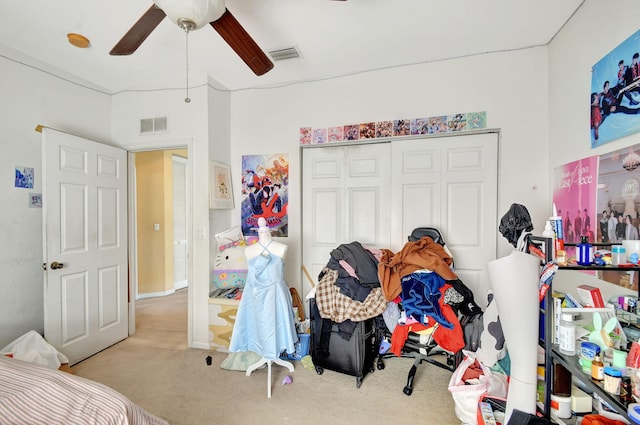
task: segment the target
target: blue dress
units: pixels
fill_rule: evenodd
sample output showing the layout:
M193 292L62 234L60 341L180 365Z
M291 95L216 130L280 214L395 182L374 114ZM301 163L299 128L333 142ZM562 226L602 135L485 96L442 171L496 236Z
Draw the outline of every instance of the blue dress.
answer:
M293 314L291 295L284 279L284 259L270 252L267 245L259 255L248 260L248 272L244 290L237 312L229 350L233 352L250 351L260 354L267 360L277 360L283 351L294 353L294 343L298 341Z

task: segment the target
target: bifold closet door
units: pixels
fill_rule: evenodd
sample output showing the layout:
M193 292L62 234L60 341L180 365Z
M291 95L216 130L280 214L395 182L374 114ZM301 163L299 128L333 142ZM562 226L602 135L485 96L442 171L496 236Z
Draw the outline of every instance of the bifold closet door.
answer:
M390 179L390 157L389 142L363 145L308 148L303 149L303 183L302 187L303 199L302 237L303 249L303 263L314 280L327 262L331 251L341 244L357 241L363 244L378 247L388 247L390 243L390 205L389 201ZM305 286L305 293L310 287Z
M308 147L302 150L303 198L302 236L303 262L314 280L328 260L330 251L342 243L355 241L399 252L414 228L424 226L438 227L455 259L456 273L473 292L479 305L484 306L489 285L486 264L497 257L498 220L497 212L498 132L437 137L412 138L372 144Z
M497 258L497 207L498 133L493 133L474 134L392 141L391 150L391 168L392 182L390 190L392 250L400 249L413 229L422 226L438 227L454 257L456 273L473 292L479 305L483 306L486 302L486 290L490 288L486 268L487 263Z

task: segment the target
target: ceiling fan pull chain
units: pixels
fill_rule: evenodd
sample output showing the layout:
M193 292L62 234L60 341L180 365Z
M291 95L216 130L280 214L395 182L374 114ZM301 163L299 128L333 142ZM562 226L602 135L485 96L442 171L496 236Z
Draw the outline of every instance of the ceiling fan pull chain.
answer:
M185 103L190 103L191 99L189 97L189 42L188 44L189 29L185 28L186 50L186 96L184 100Z

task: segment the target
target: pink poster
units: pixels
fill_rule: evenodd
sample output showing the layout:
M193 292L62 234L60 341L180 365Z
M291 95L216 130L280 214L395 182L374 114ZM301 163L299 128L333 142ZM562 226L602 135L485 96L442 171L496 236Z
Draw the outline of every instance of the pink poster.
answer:
M592 156L587 158L569 163L555 169L554 181L553 200L558 216L562 217L565 244L576 244L580 242L581 236L586 236L591 243L597 242L595 234L597 221L596 202L598 170L598 156ZM575 247L566 246L567 259L571 262L575 262Z

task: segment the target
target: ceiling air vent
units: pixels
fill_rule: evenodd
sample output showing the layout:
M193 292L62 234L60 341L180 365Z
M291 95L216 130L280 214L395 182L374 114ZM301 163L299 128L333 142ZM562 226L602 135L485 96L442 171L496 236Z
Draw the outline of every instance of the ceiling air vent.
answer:
M280 61L284 60L297 58L301 57L301 56L297 48L295 47L291 47L273 50L268 52L271 57L274 61Z
M146 118L140 120L140 134L148 134L166 132L168 128L167 125L167 118L165 115L164 117Z

